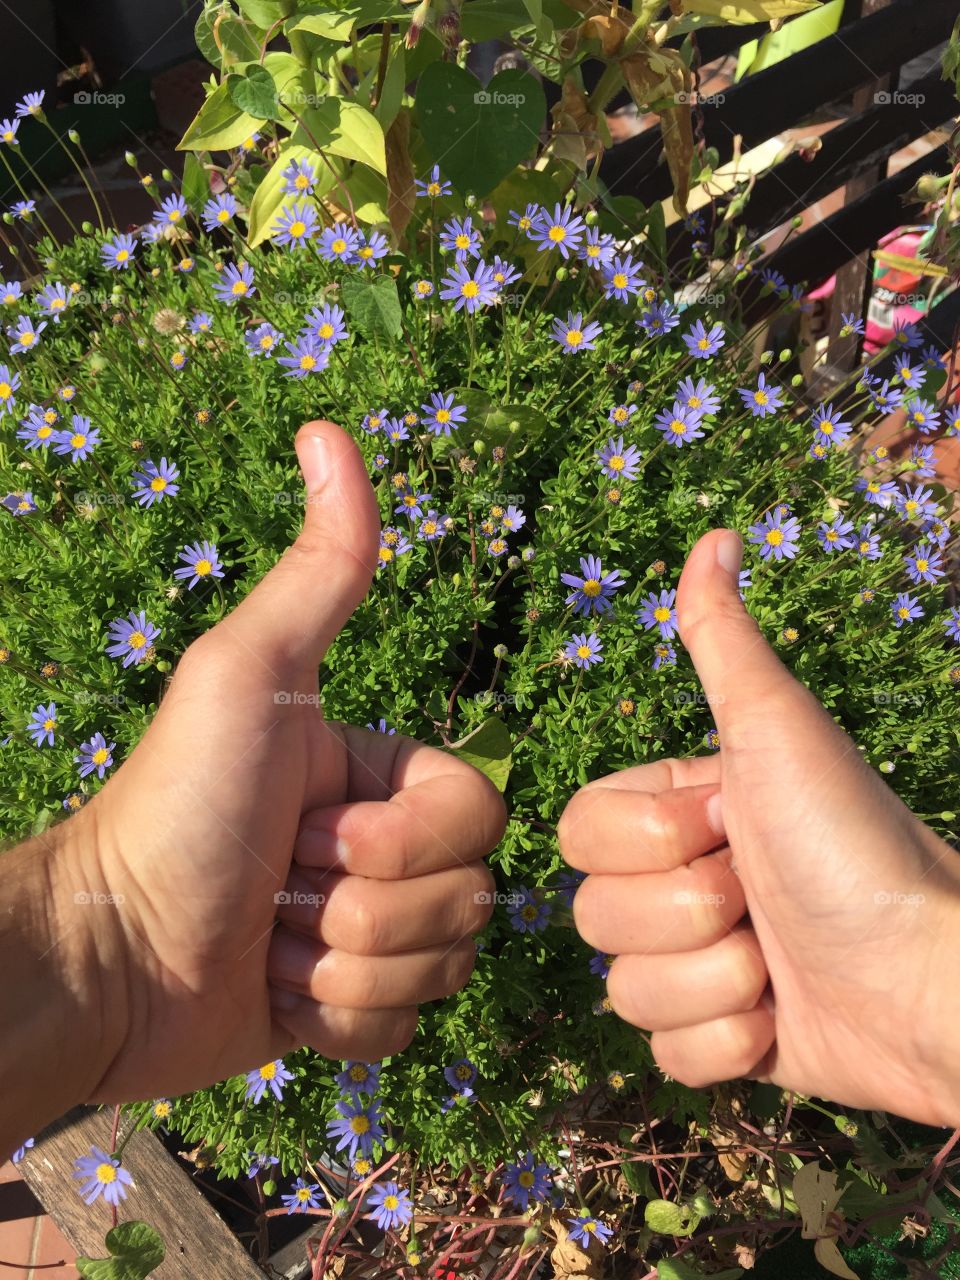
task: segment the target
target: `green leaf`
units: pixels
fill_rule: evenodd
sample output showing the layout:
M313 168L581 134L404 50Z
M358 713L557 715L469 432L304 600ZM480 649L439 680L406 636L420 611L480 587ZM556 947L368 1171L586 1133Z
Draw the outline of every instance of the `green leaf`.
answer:
M255 61L259 60L261 46L260 42L264 33L237 15L228 6L224 6L215 18L214 27L216 38L221 48L222 65L225 69L239 63Z
M385 133L398 115L402 103L406 82L406 52L402 42L398 40L393 47L390 54L379 100L374 110L376 117Z
M78 1257L75 1265L80 1274L90 1280L141 1280L162 1264L165 1254L165 1248L161 1238L154 1228L144 1222L134 1220L121 1223L106 1234L105 1243L111 1257L94 1260L87 1257Z
M310 145L333 154L358 161L386 176L385 140L382 126L372 113L358 104L331 97L316 107L298 113L303 123L294 131L294 141L301 145Z
M512 739L508 728L498 715L489 718L465 738L451 745L449 749L462 759L484 773L501 793L505 791L512 765Z
M296 16L286 24L285 31L288 35L292 32L305 32L338 42L347 42L359 18L359 10L354 8L343 10L333 9Z
M208 4L198 17L194 32L197 45L200 52L207 62L216 67L221 66L221 51L214 35L214 23L217 15L223 6Z
M264 67L254 63L241 74L230 75L226 82L231 100L242 111L259 120L278 120L282 118L282 113L278 98L277 87L269 71Z
M646 1226L656 1233L677 1236L689 1236L695 1231L700 1221L700 1215L690 1204L679 1204L663 1199L653 1199L646 1204L644 1212L644 1221Z
M668 1259L660 1259L657 1264L657 1272L658 1280L705 1280L705 1273L694 1268L680 1259ZM714 1272L710 1274L709 1280L737 1280L744 1274L742 1268L730 1268L719 1272Z
M402 331L402 311L396 284L392 276L381 276L369 278L361 274L344 277L341 286L341 295L345 308L357 331L370 338L382 337L391 340L398 338Z
M502 72L493 78L486 90L472 73L450 63L439 62L429 65L420 78L415 99L421 129L428 151L461 193L473 192L482 197L491 191L535 149L546 114L545 95L539 82L526 72L514 69Z
M326 171L318 154L310 148L288 145L282 149L259 185L252 199L247 220L248 228L248 244L254 248L271 235L275 218L283 203L289 198L284 191L285 180L282 172L293 162L308 161L321 180Z
M681 0L682 12L717 17L720 21L735 24L747 24L789 18L815 9L821 0Z
M260 28L267 29L281 20L284 16L285 5L283 0L236 0L237 5L243 14Z
M209 183L206 171L194 153L188 153L184 158L183 175L181 185L181 191L188 204L195 208L199 208L209 196L210 192Z
M178 146L179 150L227 150L238 145L255 132L259 121L238 108L229 95L226 81L211 93L191 123Z

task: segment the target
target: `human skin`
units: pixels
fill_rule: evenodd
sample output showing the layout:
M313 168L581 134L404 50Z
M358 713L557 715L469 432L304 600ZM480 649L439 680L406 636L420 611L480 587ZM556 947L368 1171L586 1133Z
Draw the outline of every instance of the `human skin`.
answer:
M324 721L318 698L318 664L369 587L377 561L380 516L361 455L347 436L330 422L314 422L299 431L297 449L306 486L305 523L299 538L236 610L187 649L149 729L126 761L78 815L4 854L0 887L0 1080L0 1158L73 1104L172 1096L259 1066L305 1044L332 1059L375 1060L403 1049L415 1033L418 1003L453 993L469 978L476 949L471 936L489 919L492 881L481 859L498 842L506 823L502 799L485 777L452 755L406 739Z
M589 874L574 899L575 924L588 944L616 956L607 981L613 1009L627 1021L650 1032L653 1055L665 1073L693 1087L746 1075L850 1107L884 1109L931 1125L960 1125L957 976L960 958L960 856L914 816L864 760L855 745L809 691L786 670L742 605L736 581L743 547L734 532L720 529L704 536L689 556L677 592L679 633L695 665L719 733L721 749L711 756L654 762L594 781L574 796L559 822L560 849L570 865Z

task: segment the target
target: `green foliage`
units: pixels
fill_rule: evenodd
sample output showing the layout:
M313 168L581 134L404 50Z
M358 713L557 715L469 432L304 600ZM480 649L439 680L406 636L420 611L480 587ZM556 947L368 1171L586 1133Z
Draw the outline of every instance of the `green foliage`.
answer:
M105 1243L110 1255L108 1258L96 1259L81 1257L76 1260L76 1267L80 1274L88 1280L142 1280L162 1264L165 1254L165 1247L159 1234L145 1222L133 1220L121 1223L107 1233Z
M456 65L438 62L429 66L419 79L416 98L418 118L428 152L435 161L442 161L443 169L461 193L488 194L534 151L547 109L543 89L533 76L517 70L507 70L496 75L485 89L475 76Z

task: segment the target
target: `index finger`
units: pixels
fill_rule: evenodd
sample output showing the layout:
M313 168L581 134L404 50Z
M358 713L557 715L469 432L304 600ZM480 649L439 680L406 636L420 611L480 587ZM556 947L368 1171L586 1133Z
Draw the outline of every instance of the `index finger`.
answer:
M405 879L476 861L490 851L500 839L506 826L506 810L500 794L483 774L451 754L396 735L388 738L346 726L343 731L350 762L347 793L358 798L347 803L314 810L304 815L294 849L294 859L302 865L330 868L378 879Z
M570 866L589 873L610 873L668 871L689 862L723 843L723 826L715 796L719 796L720 762L716 755L685 760L662 761L621 771L587 785L572 797L559 821L558 836L561 854Z

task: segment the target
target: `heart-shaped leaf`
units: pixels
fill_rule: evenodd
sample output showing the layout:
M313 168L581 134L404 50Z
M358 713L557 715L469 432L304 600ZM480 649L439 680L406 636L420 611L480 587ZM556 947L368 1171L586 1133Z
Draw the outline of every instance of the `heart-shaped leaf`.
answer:
M501 793L505 791L512 765L512 740L508 729L500 717L494 716L485 721L465 738L450 747L459 757L485 774Z
M280 120L281 112L276 85L269 71L261 65L253 64L242 74L230 75L227 80L228 89L231 99L239 109L259 120Z
M345 277L341 285L341 295L345 308L357 331L371 338L381 337L392 340L400 335L402 328L402 311L396 284L392 276L382 276L367 278L359 274Z
M515 167L535 150L546 113L546 102L542 87L530 74L513 68L495 76L485 90L474 75L451 63L435 62L424 70L417 87L416 105L422 135L431 156L463 195L470 191L481 197L493 190Z
M105 1243L111 1257L99 1259L81 1257L76 1259L76 1267L80 1274L88 1280L142 1280L164 1262L165 1248L162 1239L155 1229L145 1222L133 1220L122 1223L107 1232Z

